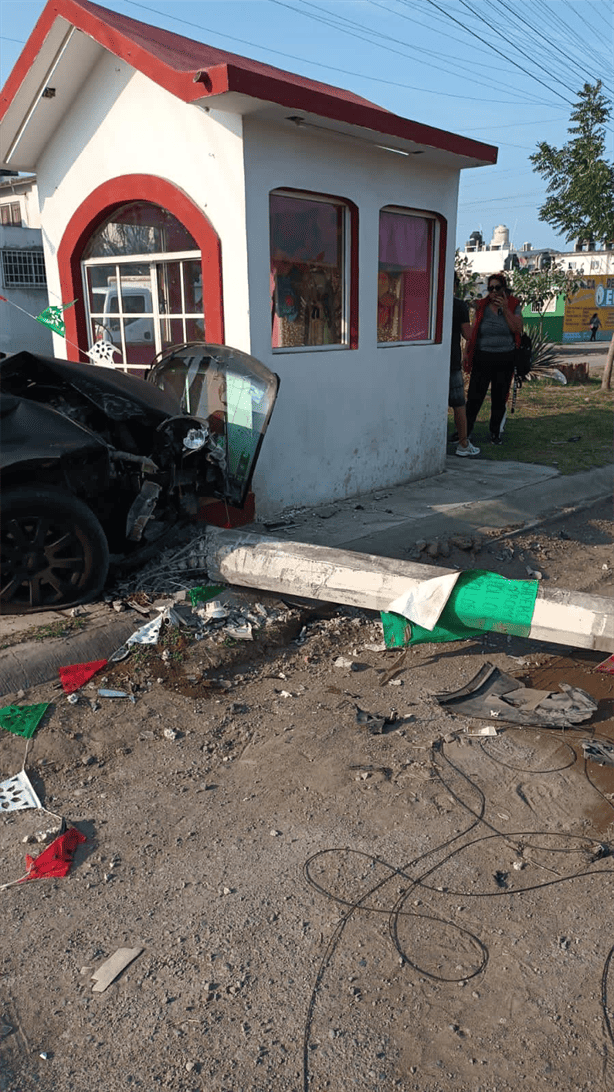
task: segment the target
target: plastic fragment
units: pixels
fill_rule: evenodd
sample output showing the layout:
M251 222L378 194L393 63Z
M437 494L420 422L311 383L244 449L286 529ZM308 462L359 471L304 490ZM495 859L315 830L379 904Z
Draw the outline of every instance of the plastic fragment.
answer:
M125 691L106 689L98 689L98 696L101 697L113 699L130 699L134 704L136 700L134 695L130 694Z

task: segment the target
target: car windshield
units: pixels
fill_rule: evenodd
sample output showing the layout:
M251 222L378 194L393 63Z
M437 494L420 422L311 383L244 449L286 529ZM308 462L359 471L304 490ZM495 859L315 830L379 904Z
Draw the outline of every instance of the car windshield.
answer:
M242 506L246 498L257 457L277 395L279 378L254 357L226 346L191 343L170 350L152 367L147 380L179 399L182 412L198 418L207 424L212 439L225 455L226 499L233 505Z

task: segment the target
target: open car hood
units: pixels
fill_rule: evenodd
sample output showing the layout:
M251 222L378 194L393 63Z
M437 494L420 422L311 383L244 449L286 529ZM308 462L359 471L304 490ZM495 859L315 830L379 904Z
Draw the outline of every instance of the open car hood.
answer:
M147 376L147 381L178 403L180 412L197 418L206 425L214 442L224 456L225 495L230 504L241 507L245 501L259 452L277 396L280 378L250 354L226 346L197 343L190 343L169 349L154 365Z

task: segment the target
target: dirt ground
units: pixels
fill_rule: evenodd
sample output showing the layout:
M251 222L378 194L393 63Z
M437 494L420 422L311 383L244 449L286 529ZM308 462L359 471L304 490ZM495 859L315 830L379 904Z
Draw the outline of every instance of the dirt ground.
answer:
M78 1092L170 1089L179 1092L336 1092L398 1089L402 1092L594 1092L614 1089L614 979L611 911L614 880L614 768L584 760L580 739L614 740L614 677L594 670L605 656L490 634L467 642L411 648L399 665L399 650L375 651L383 636L377 614L274 602L272 597L245 594L245 601L279 613L248 642L199 641L170 630L162 649L140 650L95 678L72 705L54 681L2 702L52 703L26 755L26 769L45 806L87 835L66 878L33 880L1 891L0 1089L4 1092ZM606 504L563 516L536 530L456 545L440 564L486 568L517 578L534 569L555 586L613 596L612 511ZM495 737L470 735L489 723L448 713L433 696L467 684L487 660L536 688L557 690L560 681L580 686L600 702L592 722L565 730L503 727ZM52 815L24 809L4 814L0 827L3 884L23 876L25 853L39 853L36 834L58 827ZM92 973L122 946L144 950L105 992L92 993ZM2 779L19 772L26 741L3 730L0 734ZM128 691L135 701L97 697L99 686ZM387 720L376 734L360 710Z

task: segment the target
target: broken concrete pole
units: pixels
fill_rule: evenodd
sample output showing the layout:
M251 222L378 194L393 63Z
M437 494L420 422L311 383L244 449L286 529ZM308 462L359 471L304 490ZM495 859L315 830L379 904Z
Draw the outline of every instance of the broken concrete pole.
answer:
M384 612L403 593L434 577L455 571L391 558L301 543L284 541L247 532L209 528L207 535L207 568L209 579L256 589L320 600ZM529 637L541 641L608 652L614 652L614 600L558 589L549 590L539 586Z

